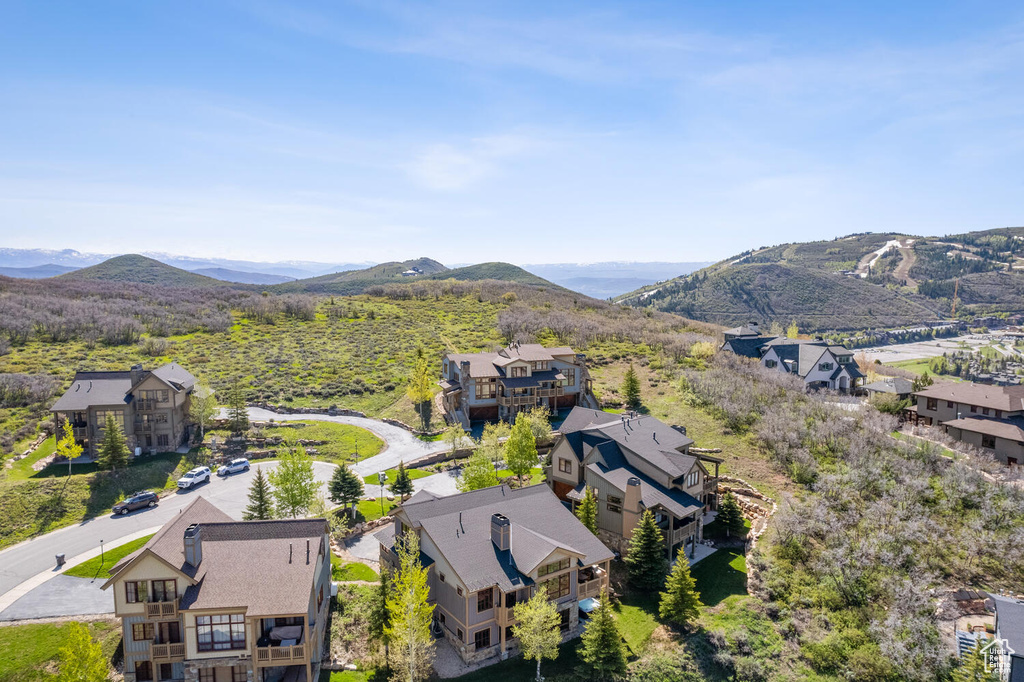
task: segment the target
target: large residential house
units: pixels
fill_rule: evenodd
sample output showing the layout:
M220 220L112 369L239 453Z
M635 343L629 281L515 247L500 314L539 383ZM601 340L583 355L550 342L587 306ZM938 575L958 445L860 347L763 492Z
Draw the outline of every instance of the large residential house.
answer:
M538 344L515 343L499 351L470 354L448 354L442 360L442 374L443 404L448 412L462 422L500 419L513 422L518 411L544 406L555 413L559 408L594 404L590 377L586 367L586 356L566 347L546 348Z
M1024 386L1000 386L981 384L944 382L935 384L913 394L917 405L911 407L912 418L917 423L942 427L952 437L987 451L1004 464L1017 465L1024 463Z
M805 340L778 338L767 342L763 347L760 358L760 363L763 367L789 373L800 377L808 389L829 389L845 393L849 393L860 387L865 377L858 367L852 352L843 346L832 345L820 340Z
M681 427L672 427L650 416L622 415L575 407L558 429L559 434L550 454L550 469L547 473L548 483L558 497L575 505L581 499L585 486L594 489L598 500L598 524L601 540L624 554L633 530L644 510L651 510L665 537L667 556L672 560L680 548L703 538L703 517L706 512L717 508L718 458L689 452L692 441Z
M178 364L171 363L149 371L143 370L141 365L135 365L129 371L77 372L71 386L51 408L59 434L64 420L71 421L76 441L82 445L87 456L95 457L101 444L108 416L113 416L120 425L131 451L152 453L175 449L189 438L189 400L195 386L195 378Z
M992 595L992 599L995 605L996 614L995 627L995 641L999 648L999 671L1002 679L1008 682L1024 682L1024 602L999 595Z
M115 615L122 620L125 682L156 682L161 679L200 682L315 682L318 678L331 594L329 546L326 523L323 519L236 522L200 496L165 525L142 548L115 565L103 589L113 589Z
M419 537L422 564L428 568L428 581L435 624L466 663L498 656L504 658L518 646L511 629L516 622L512 607L528 598L542 585L560 614L562 632L566 638L579 634L579 602L596 597L608 584L609 563L614 555L543 484L515 490L503 485L441 498L423 490L415 494L394 512L394 524L377 533L382 566L397 567L396 543L410 530Z

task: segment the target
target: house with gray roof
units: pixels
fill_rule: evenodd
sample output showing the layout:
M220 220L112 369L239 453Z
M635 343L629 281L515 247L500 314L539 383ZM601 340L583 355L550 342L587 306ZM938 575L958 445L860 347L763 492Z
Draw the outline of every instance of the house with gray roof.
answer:
M634 527L645 510L651 510L665 537L667 557L674 558L679 549L702 539L704 512L716 509L719 458L690 452L692 442L682 427L670 426L653 417L633 414L615 414L576 406L558 429L559 434L552 448L547 476L548 483L557 496L574 506L581 500L585 488L590 487L598 498L598 526L601 539L619 552L624 552Z
M399 564L395 546L408 531L418 535L422 563L428 570L428 582L435 623L465 662L505 657L518 646L511 629L516 622L512 607L530 598L541 585L559 612L564 637L579 635L579 602L598 596L608 584L609 563L614 553L594 536L544 484L517 489L502 485L445 497L420 490L393 512L395 523L378 532L381 564L394 569Z
M496 352L445 355L442 361L442 378L441 382L443 405L448 413L461 422L501 419L512 422L518 412L540 406L548 408L552 412L577 405L596 405L592 392L592 384L584 355L568 347L547 348L538 344L523 344L516 342Z
M71 385L51 408L57 432L61 432L65 419L72 424L75 439L83 447L85 456L94 458L102 441L108 416L112 416L121 427L130 451L151 453L173 450L188 440L190 431L189 402L197 380L177 363L170 363L152 370L144 370L141 365L135 365L128 371L77 372Z
M991 595L996 611L995 627L996 631L995 641L999 648L999 671L1004 681L1011 682L1024 682L1024 601L998 595Z
M1012 467L1024 464L1024 386L1001 386L964 382L939 382L912 393L916 403L912 412L914 423L942 427L948 435L991 454L997 460Z
M878 395L893 395L900 400L905 400L910 399L914 386L914 381L900 377L885 377L862 387L867 394L869 398Z
M859 370L852 351L840 345L831 345L824 341L782 338L768 341L763 347L760 362L763 367L792 374L801 378L808 389L829 389L844 393L850 393L859 389L863 383L865 375Z
M159 680L209 682L311 682L318 679L325 638L331 592L329 542L325 519L235 521L202 497L198 497L160 529L142 548L126 557L110 570L111 577L101 588L113 591L115 615L121 619L124 651L124 677L126 682L155 682Z

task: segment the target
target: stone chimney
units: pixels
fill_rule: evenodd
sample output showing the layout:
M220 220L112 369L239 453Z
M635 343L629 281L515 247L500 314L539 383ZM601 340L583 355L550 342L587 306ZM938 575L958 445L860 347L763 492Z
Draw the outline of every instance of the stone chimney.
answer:
M185 561L193 567L198 567L202 560L201 527L197 524L191 524L186 529L184 533L184 547Z
M491 518L491 536L492 542L499 551L508 551L510 548L510 521L503 515L499 513L494 513Z
M631 536L633 528L636 526L643 511L641 499L641 482L639 478L635 477L630 477L627 482L622 512L623 526L622 535L625 539Z
M141 364L136 364L131 367L130 372L130 377L131 383L133 387L141 381L143 376L144 372L143 368Z

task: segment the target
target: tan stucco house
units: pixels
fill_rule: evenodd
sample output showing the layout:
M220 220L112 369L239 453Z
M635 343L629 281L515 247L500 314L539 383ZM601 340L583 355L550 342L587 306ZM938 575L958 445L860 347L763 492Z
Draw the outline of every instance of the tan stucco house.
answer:
M324 519L236 522L200 496L160 529L144 546L111 569L111 577L102 587L113 591L115 615L122 620L125 682L180 680L192 682L300 682L317 680L325 636L331 587L328 535Z
M1024 464L1024 386L1000 386L983 384L946 382L935 384L913 394L916 404L910 412L915 423L942 427L951 436L992 454L999 461L1010 466Z

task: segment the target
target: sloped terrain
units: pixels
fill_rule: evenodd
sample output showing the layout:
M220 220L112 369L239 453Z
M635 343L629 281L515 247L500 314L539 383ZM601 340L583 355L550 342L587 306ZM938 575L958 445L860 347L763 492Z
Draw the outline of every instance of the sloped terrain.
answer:
M112 258L96 265L69 272L59 276L64 279L81 280L92 280L137 283L181 287L199 287L230 286L229 283L170 266L142 255L131 254Z

